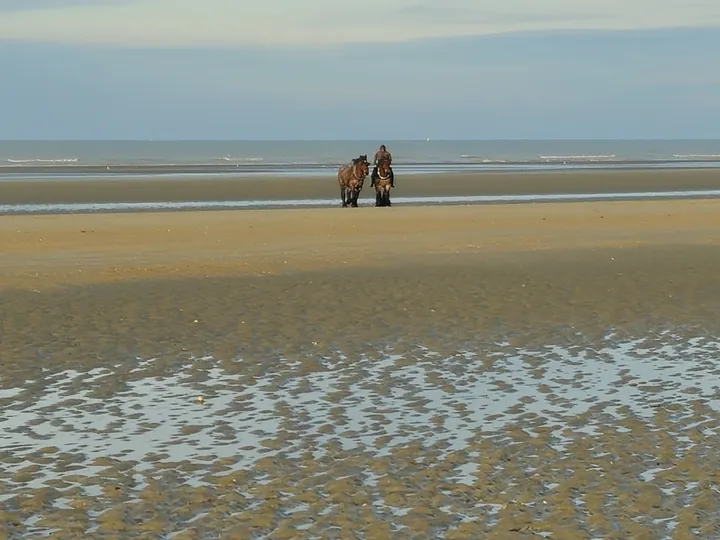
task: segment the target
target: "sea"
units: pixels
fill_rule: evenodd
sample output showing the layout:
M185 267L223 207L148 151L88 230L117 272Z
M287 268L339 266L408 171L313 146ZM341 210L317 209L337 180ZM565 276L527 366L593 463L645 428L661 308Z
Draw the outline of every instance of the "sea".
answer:
M567 169L720 167L720 139L680 140L499 140L344 141L0 141L0 178L123 175L168 175L175 176L198 175L334 175L338 166L361 154L372 156L381 143L392 153L395 170L401 169L403 174L462 171L522 171Z

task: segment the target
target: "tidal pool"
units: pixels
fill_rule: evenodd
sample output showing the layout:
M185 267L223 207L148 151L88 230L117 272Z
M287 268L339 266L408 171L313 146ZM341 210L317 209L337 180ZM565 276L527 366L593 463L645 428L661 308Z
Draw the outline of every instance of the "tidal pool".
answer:
M339 351L331 356L283 359L260 368L249 358L238 358L230 371L210 356L191 357L181 369L161 376L148 376L155 359L138 359L134 369L120 373L114 364L84 372L37 373L43 389L0 388L0 516L6 536L27 538L78 532L92 538L119 526L127 538L154 531L176 537L233 538L341 538L344 530L360 531L362 537L427 537L468 538L491 531L526 532L551 537L604 538L613 531L673 539L684 529L690 534L714 534L720 515L720 492L717 487L720 447L715 443L720 417L720 344L709 336L690 339L667 333L621 342L611 334L591 348L567 348L550 345L532 351L503 342L442 355L418 345L405 351L350 357Z

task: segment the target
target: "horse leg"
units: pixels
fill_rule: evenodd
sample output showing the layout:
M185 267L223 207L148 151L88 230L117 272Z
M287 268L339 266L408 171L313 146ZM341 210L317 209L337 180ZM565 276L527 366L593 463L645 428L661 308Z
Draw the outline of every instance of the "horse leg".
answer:
M353 191L352 198L352 207L358 207L358 202L359 192L357 191Z
M382 206L381 193L379 190L376 190L376 199L375 206L378 207Z
M390 189L387 189L385 196L386 198L386 206L390 207L392 204L390 198Z
M378 190L377 197L377 206L382 207L383 207L387 206L386 197L386 190L384 186Z
M347 207L346 193L346 189L343 187L341 187L341 194L342 206L343 208Z

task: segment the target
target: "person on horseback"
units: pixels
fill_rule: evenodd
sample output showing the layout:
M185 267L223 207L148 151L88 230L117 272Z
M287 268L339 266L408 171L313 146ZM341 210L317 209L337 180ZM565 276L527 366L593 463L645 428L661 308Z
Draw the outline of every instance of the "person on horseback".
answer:
M379 148L374 157L374 167L373 172L371 176L371 186L374 186L375 180L378 176L378 164L380 160L384 159L388 159L388 165L392 165L392 157L391 153L387 150L384 144L379 147ZM394 173L391 167L390 171L391 177L391 187L395 188L394 187Z

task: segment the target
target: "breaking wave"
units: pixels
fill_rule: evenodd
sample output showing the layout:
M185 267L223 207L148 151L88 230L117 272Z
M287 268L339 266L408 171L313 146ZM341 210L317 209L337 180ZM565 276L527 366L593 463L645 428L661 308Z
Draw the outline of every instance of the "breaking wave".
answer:
M78 163L78 158L70 158L50 159L34 158L32 159L6 159L6 162L12 164L19 165L46 164L44 165L61 164L71 164Z

